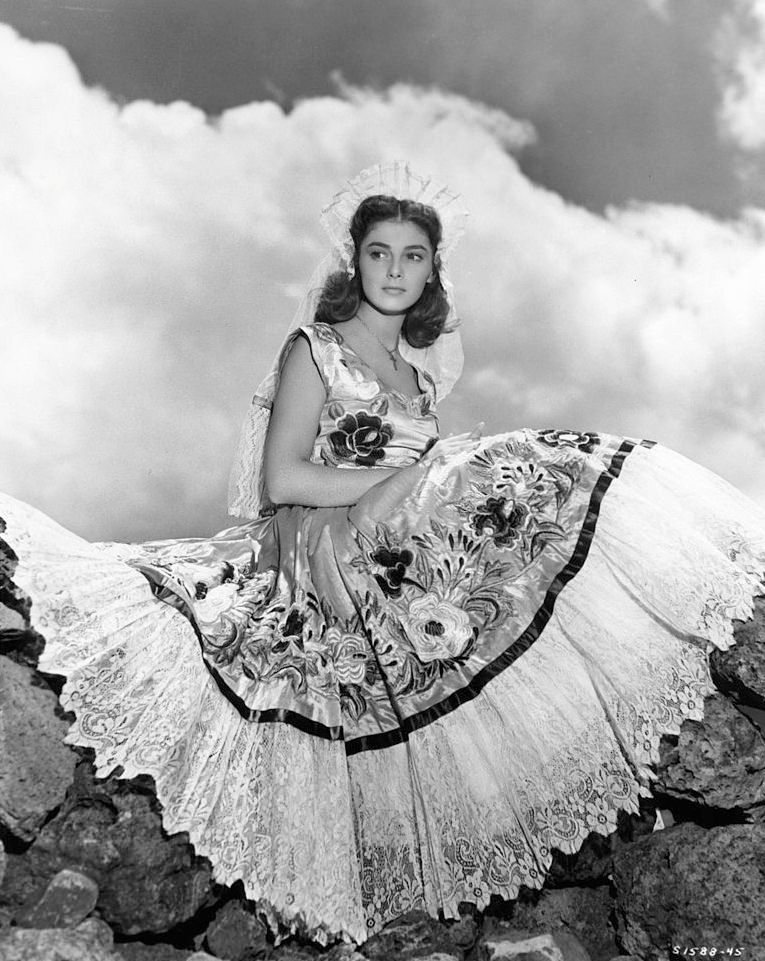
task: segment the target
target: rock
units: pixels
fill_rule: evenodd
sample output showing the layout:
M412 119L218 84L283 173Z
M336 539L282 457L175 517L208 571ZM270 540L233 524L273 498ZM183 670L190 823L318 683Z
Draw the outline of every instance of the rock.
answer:
M0 638L4 644L8 644L13 637L20 634L26 630L27 626L23 614L19 611L3 603L3 595L0 593Z
M241 961L254 955L259 951L265 951L267 942L265 926L243 902L229 901L222 906L208 927L205 938L205 943L210 952L220 958L225 958L229 961Z
M0 653L7 654L11 660L34 668L44 647L44 638L29 627L29 616L32 601L12 581L18 562L17 556L4 539L0 538ZM0 517L0 533L5 530L4 521Z
M454 954L448 954L441 952L436 952L434 953L430 953L426 955L416 955L416 961L459 961L459 957Z
M639 815L620 811L617 815L617 830L606 836L593 832L585 840L581 848L575 854L567 854L553 848L553 860L545 883L546 887L568 887L584 883L589 885L595 883L606 884L610 875L614 853L637 838L651 833L655 823L655 814L652 808L644 803Z
M119 955L113 951L111 935L107 926L99 922L95 924L86 922L75 929L35 929L13 928L0 931L0 958L4 961L121 961Z
M144 944L140 942L127 942L116 945L114 949L122 961L188 961L190 954L189 949L180 949L164 943L156 944ZM210 957L210 955L200 952L200 956Z
M388 961L393 958L401 961L425 959L431 955L440 953L462 959L463 951L453 940L448 926L421 912L411 912L388 924L383 930L366 941L362 948L363 954L373 961Z
M595 961L580 940L574 934L562 928L552 932L552 938L561 950L563 957L563 961Z
M95 943L106 945L113 945L114 937L112 930L102 919L94 917L89 917L79 924L76 929L81 934L86 934Z
M529 937L517 938L512 935L501 938L486 939L485 944L488 949L490 961L500 961L500 959L514 959L514 961L567 961L560 947L549 933Z
M467 912L460 911L460 917L458 921L449 922L447 930L452 944L463 952L468 952L474 945L479 935L479 926L475 916L472 912L466 911Z
M710 667L713 680L718 688L738 703L765 710L765 651L762 646L765 635L765 597L756 597L754 603L754 613L753 618L743 623L737 623L734 632L736 643L728 651L714 650L710 656Z
M662 961L667 957L668 945L734 945L743 949L761 948L765 943L765 881L761 869L765 856L765 824L732 824L706 829L691 822L651 834L615 856L613 881L616 891L617 939L622 949L635 954L645 961Z
M45 641L42 635L31 629L18 630L14 629L0 629L0 654L4 655L10 660L20 665L35 669L45 646ZM56 679L51 679L51 686L55 686Z
M9 859L5 882L0 892L0 907L4 903L17 907L40 895L54 875L65 868L88 874L101 889L97 905L100 914L119 934L130 936L145 933L162 933L190 919L209 899L212 883L209 861L196 856L184 833L168 837L163 831L157 802L146 780L119 781L116 777L96 782L89 764L81 761L66 801L57 815L48 822L28 850Z
M765 742L758 728L720 694L706 698L703 721L686 720L682 725L677 744L673 746L664 738L661 743L658 777L653 789L672 798L725 810L757 808L765 802Z
M330 949L323 957L323 961L366 961L366 958L357 949L354 945L346 944L339 944Z
M71 928L81 923L95 908L99 894L98 885L89 877L79 872L65 869L55 875L40 898L25 906L16 914L15 923L21 927L42 929L49 928Z
M532 934L551 933L562 947L569 936L575 937L580 945L589 955L592 961L609 961L618 950L610 917L613 907L613 901L608 887L604 885L595 888L578 887L543 889L533 901L518 900L513 907L511 917L512 924L521 930ZM569 946L568 951L573 952L574 948Z
M314 961L319 958L324 961L325 956L318 947L314 947L300 944L299 941L291 941L275 949L269 957L269 961Z
M72 780L77 758L75 754L63 741L69 725L55 714L58 702L54 694L42 684L31 669L0 655L0 823L15 837L24 841L32 840L50 812L61 803Z

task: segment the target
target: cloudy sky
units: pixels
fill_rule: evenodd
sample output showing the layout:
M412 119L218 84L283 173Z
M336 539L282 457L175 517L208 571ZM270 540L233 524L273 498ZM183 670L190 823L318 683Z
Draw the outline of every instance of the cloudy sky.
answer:
M442 408L443 432L465 430L482 418L491 433L527 425L590 428L663 441L718 472L765 504L765 1L757 0L189 0L0 0L0 463L0 487L35 504L88 539L129 539L206 534L228 524L224 507L228 471L241 417L294 311L296 293L325 247L317 214L346 178L378 160L404 158L462 192L472 213L469 232L452 262L468 362L462 382Z

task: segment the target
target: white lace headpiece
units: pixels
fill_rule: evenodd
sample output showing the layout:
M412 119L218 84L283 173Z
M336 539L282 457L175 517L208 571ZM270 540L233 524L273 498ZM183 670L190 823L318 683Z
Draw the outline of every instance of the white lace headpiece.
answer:
M467 213L462 206L460 197L428 177L415 174L406 162L395 161L366 169L339 191L322 211L321 222L330 236L332 246L315 271L268 374L257 388L243 426L229 484L228 511L234 516L255 517L271 506L265 491L263 465L265 443L272 404L278 388L280 373L297 329L301 326L312 323L325 281L330 274L342 270L353 275L354 247L349 228L352 216L363 199L378 194L414 201L433 207L438 214L442 227L442 240L436 252L440 262L439 274L449 302L449 313L444 330L434 344L426 348L412 348L402 335L398 351L407 360L430 374L435 383L437 402L450 392L460 375L463 363L462 347L453 297L453 289L447 274L447 262L465 228Z

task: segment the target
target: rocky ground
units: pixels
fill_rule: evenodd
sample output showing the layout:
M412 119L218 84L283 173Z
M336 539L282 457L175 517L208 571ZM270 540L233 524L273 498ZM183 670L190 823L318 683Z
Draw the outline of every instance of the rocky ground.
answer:
M679 737L663 739L654 801L645 803L640 817L621 816L617 832L607 839L593 834L576 856L558 856L544 888L477 914L466 904L460 921L440 922L420 914L402 917L360 947L342 945L323 950L295 939L277 946L240 890L215 884L208 861L196 856L184 835L166 836L150 778L96 780L90 755L62 744L69 723L57 700L58 680L35 670L44 640L28 629L28 604L11 582L15 559L0 539L0 961L252 961L256 959L348 961L483 961L508 957L524 961L656 961L672 957L713 957L765 961L765 738L750 716L765 708L765 600L758 601L754 619L736 628L737 646L712 656L712 670L719 692L707 699L704 722L686 722ZM655 830L657 806L663 811L664 830Z

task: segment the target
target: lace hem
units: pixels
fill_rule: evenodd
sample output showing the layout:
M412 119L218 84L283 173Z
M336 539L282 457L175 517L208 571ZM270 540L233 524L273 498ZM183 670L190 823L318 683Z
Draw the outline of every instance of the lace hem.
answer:
M648 795L662 735L678 733L683 720L702 718L704 697L714 690L707 665L708 650L733 644L733 620L749 618L765 569L765 515L724 482L673 453L658 448L636 452L606 496L589 554L581 571L561 592L543 636L506 671L489 681L479 696L388 749L346 757L344 744L310 737L285 724L249 724L222 698L201 661L194 631L180 613L155 601L144 578L102 549L88 544L20 502L0 498L0 512L8 524L7 537L20 557L16 581L33 599L32 624L48 639L40 668L67 677L61 703L76 716L66 741L95 748L99 777L121 767L121 776L153 775L167 832L187 831L197 852L210 858L217 879L226 885L240 878L276 932L300 931L322 943L340 937L360 942L400 914L417 907L455 917L460 900L485 907L492 894L514 899L521 885L541 888L555 848L574 854L591 831L606 835L615 829L618 810L637 811L639 797Z

